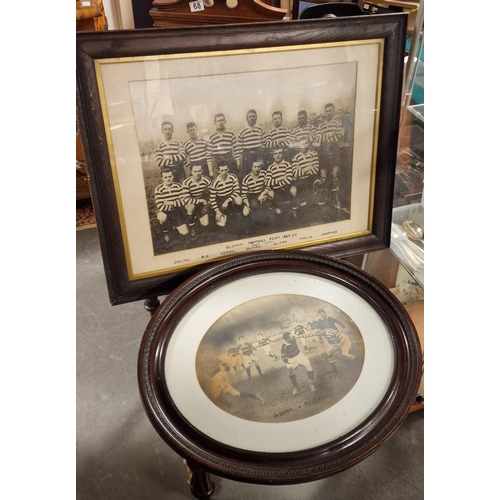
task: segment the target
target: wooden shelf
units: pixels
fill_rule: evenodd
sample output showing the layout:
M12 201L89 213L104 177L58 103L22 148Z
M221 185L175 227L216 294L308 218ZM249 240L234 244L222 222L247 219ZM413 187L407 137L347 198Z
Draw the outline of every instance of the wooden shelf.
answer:
M155 27L164 27L169 28L183 26L196 26L220 24L245 23L269 21L277 21L281 20L288 15L287 10L267 4L259 0L238 0L237 7L229 9L226 5L225 0L215 0L213 6L204 8L204 10L195 13L191 12L189 5L189 0L154 0L153 7L150 11L150 16L153 18Z
M102 0L90 0L85 2L81 1L76 1L76 31L94 31L107 29L107 22ZM89 184L89 180L79 133L78 122L76 122L76 200L91 199Z
M87 174L86 169L77 169L76 176L76 201L80 200L87 199L91 198L89 184L89 179Z
M405 307L413 322L417 331L421 346L422 352L424 352L424 302L419 302ZM423 373L418 391L417 399L412 408L411 411L412 412L420 410L424 408L424 377Z

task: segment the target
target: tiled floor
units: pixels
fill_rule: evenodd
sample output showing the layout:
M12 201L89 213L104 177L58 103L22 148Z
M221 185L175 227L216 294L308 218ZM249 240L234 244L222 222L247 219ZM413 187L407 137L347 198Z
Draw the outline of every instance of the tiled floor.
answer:
M186 469L181 460L161 439L151 425L142 407L137 386L136 366L139 345L150 316L141 302L115 306L109 304L96 228L76 232L77 264L77 436L77 500L140 500L176 500L193 499L187 481ZM333 477L301 485L285 486L259 486L215 478L216 489L211 498L217 500L422 500L424 496L424 412L421 410L410 414L401 427L381 448L359 464Z

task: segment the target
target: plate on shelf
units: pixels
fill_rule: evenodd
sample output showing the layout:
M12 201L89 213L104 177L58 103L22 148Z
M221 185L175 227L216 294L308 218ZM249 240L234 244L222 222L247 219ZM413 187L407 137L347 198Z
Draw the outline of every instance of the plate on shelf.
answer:
M408 238L403 227L404 221L411 221L424 230L424 203L415 204L394 208L391 231L391 242L390 247L399 260L408 270L420 286L424 287L424 241L416 242Z

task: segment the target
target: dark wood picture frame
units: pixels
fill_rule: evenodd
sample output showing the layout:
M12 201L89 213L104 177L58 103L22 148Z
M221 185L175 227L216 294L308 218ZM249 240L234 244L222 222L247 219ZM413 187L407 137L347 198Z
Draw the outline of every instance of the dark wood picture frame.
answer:
M109 32L77 32L77 107L83 147L89 172L92 198L95 211L110 301L113 305L139 300L151 299L168 293L190 276L204 267L205 263L198 262L186 268L166 269L134 276L130 273L127 250L124 244L124 226L121 217L122 211L114 174L108 126L102 104L96 67L101 60L121 61L125 58L142 58L167 55L183 57L189 54L239 50L285 48L346 42L359 42L380 40L383 47L380 87L380 104L373 160L372 207L369 224L369 233L314 243L308 246L290 246L330 255L345 256L386 247L390 241L390 226L401 99L406 18L404 14L387 15L301 21L260 23L196 28L128 30Z
M198 498L208 498L213 490L212 474L235 480L263 484L292 484L320 479L340 472L358 463L380 447L401 425L415 400L422 371L422 355L416 330L404 307L388 289L358 268L334 258L308 252L258 252L213 265L189 279L166 299L152 318L143 336L138 361L138 376L140 392L145 410L153 426L165 442L186 460L193 474L191 484L192 494ZM352 426L330 441L284 452L271 452L273 436L279 435L279 421L269 424L269 436L263 436L265 451L259 451L260 444L250 450L223 442L234 419L236 428L241 428L240 437L250 432L249 443L257 441L262 428L246 427L241 415L228 417L229 426L215 419L223 437L214 439L211 430L202 429L204 422L211 421L210 409L201 411L197 401L192 402L204 417L196 423L187 418L174 383L166 375L170 363L179 353L179 339L196 344L197 340L190 334L187 319L197 314L196 307L206 312L205 299L227 293L227 287L245 287L241 280L255 279L266 283L277 282L276 273L295 277L315 284L301 288L301 294L315 296L319 281L329 284L342 292L328 295L328 301L334 304L342 293L350 294L349 304L354 295L361 305L359 316L364 317L367 306L383 327L386 340L372 342L372 355L367 347L363 370L368 371L370 355L374 359L374 372L387 370L389 382L382 386L376 404L367 403L370 409ZM277 375L280 369L285 380L286 366L279 360L275 364L271 361L269 378L255 376L262 389L272 384L272 390L289 393L287 383L276 385ZM186 363L182 376L173 368L174 379L182 379L181 394L188 394L190 399L204 399L203 394L196 396L195 383L189 384L188 372L194 369L195 363ZM327 356L317 348L315 360L316 377L325 379L336 387L340 374L333 378L319 369L319 359ZM313 419L296 421L295 434L288 428L283 432L290 438L315 426ZM313 436L335 425L338 420L323 411L322 422ZM354 393L352 411L365 403L362 390ZM369 322L363 334L368 347L373 323ZM265 288L256 293L268 299L274 296ZM289 396L289 398L312 397L305 385L302 396ZM392 356L385 356L379 346L385 343ZM345 418L353 418L349 411L341 410ZM277 437L276 444L291 440ZM242 374L241 383L252 382ZM356 304L350 313L358 316ZM317 403L322 397L318 384ZM333 408L345 401L346 397L334 404ZM308 383L302 372L302 383ZM344 359L344 368L351 362Z

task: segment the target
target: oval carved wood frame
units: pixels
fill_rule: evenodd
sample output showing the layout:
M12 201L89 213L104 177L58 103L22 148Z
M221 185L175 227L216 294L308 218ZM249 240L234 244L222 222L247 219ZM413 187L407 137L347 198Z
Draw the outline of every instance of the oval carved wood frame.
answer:
M146 413L157 432L170 447L190 463L194 462L210 473L235 480L261 484L292 484L320 479L340 472L358 463L380 447L397 429L408 414L415 399L421 375L422 363L420 345L414 325L400 302L386 287L359 269L342 261L309 252L258 252L253 254L236 257L209 267L193 276L169 295L155 313L144 334L138 358L138 376L140 393ZM202 432L181 413L168 387L169 380L165 380L165 361L172 337L176 334L180 322L192 312L194 306L209 295L219 293L222 287L248 277L259 276L265 281L267 273L292 273L320 280L326 280L356 296L373 310L385 327L393 353L391 370L386 389L379 395L376 406L363 420L339 437L311 448L288 452L253 451L229 445ZM184 387L185 392L190 392L192 387ZM236 425L242 419L234 418ZM195 367L186 366L187 371Z

